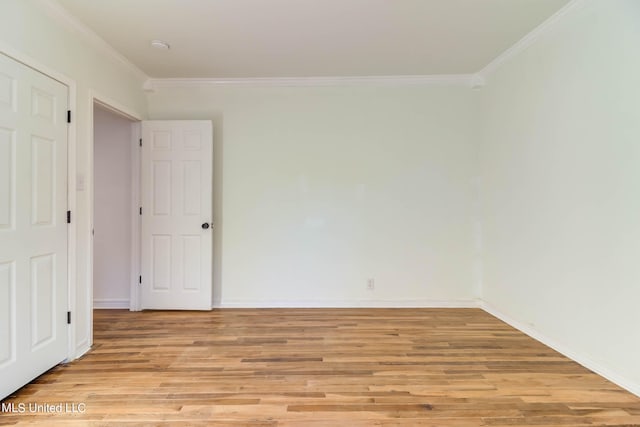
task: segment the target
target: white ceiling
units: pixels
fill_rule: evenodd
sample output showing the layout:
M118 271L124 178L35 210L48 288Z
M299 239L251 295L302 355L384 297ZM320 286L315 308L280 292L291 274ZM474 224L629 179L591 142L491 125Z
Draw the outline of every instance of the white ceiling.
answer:
M149 76L155 78L233 78L280 77L382 76L461 74L475 73L565 5L569 0L107 0L58 0L59 4ZM162 39L171 45L169 52L151 49L149 42L154 39Z

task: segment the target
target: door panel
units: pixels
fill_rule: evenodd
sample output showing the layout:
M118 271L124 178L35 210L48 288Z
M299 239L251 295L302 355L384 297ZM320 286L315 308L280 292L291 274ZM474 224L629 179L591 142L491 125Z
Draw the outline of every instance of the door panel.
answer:
M39 226L50 226L54 224L55 205L55 181L56 173L55 154L56 150L55 145L55 141L42 138L38 136L32 136L32 176L31 178L32 188L31 192L32 196L32 224Z
M153 164L152 190L153 194L153 214L156 216L167 216L171 215L171 186L171 170L172 166L170 161L154 161Z
M15 330L15 307L16 303L15 262L5 262L0 264L0 369L10 364L15 360L15 341L16 337Z
M0 71L0 109L13 111L13 112L17 111L17 99L16 95L17 81L16 77L18 73L13 73L13 65L7 66L3 64L3 68ZM1 61L6 62L5 57Z
M13 228L14 225L15 211L15 131L4 128L0 128L0 230Z
M212 229L202 227L203 223L212 223L212 127L210 121L148 121L141 124L143 133L141 190L143 207L141 256L142 264L142 280L141 305L143 309L170 309L211 310Z
M55 270L55 254L48 254L31 258L31 303L32 349L45 345L55 338L55 328L57 320L55 314L56 277Z
M200 274L201 274L201 262L199 254L202 243L202 238L198 235L193 236L182 236L182 262L183 270L182 279L183 289L194 291L198 291L202 282Z
M68 337L66 319L68 299L67 266L67 124L65 120L68 103L67 88L62 84L5 56L0 53L0 399L6 396L66 358Z
M197 216L201 216L201 201L200 178L201 176L200 161L182 161L183 179L184 185L181 193L182 203L181 203L183 215L188 216L192 215Z
M153 264L153 268L150 278L152 281L152 287L154 291L167 291L170 289L171 279L171 252L171 235L163 235L155 234L151 236L152 238L152 251L151 255Z

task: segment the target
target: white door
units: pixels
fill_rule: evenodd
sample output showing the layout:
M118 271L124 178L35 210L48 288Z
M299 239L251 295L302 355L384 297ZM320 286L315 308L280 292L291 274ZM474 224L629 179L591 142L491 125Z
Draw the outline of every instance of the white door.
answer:
M211 310L212 278L212 125L210 121L142 121L141 187L142 213L141 254L141 309L153 309Z
M0 398L5 397L66 358L68 338L67 319L68 296L67 269L67 88L62 84L5 56L0 53Z

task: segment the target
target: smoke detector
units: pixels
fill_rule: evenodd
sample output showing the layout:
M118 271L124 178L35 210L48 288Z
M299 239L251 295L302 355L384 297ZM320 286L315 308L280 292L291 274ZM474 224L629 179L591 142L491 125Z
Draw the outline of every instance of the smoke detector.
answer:
M161 40L152 40L150 43L150 45L154 48L161 50L168 50L170 49L170 45L167 43Z

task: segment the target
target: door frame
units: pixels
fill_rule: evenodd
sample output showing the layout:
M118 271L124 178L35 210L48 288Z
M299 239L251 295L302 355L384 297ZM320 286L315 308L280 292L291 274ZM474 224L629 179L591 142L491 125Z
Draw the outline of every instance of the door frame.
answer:
M0 52L10 58L66 86L68 93L68 109L71 113L72 119L67 128L67 210L72 212L75 217L67 227L67 280L68 292L67 311L77 312L76 298L77 292L77 282L76 273L77 269L76 250L77 222L76 173L76 157L77 151L76 140L77 128L76 109L77 88L75 80L47 66L0 41ZM76 342L77 323L72 321L68 328L68 345L66 362L78 357Z
M86 188L88 192L89 208L89 250L87 274L86 280L89 288L87 294L87 306L91 308L89 312L89 327L88 348L93 344L93 298L94 240L93 236L95 203L95 164L94 149L95 145L94 136L94 106L97 105L117 115L132 121L131 144L131 162L132 182L130 193L132 207L139 206L140 202L139 178L140 174L140 151L137 142L141 136L141 124L142 118L133 110L106 96L95 90L90 90L88 102L89 121L88 138L89 143L88 152L89 164L87 169ZM131 250L130 295L129 310L134 311L139 311L138 280L140 272L140 218L136 209L132 209L131 216L131 238L130 242Z

